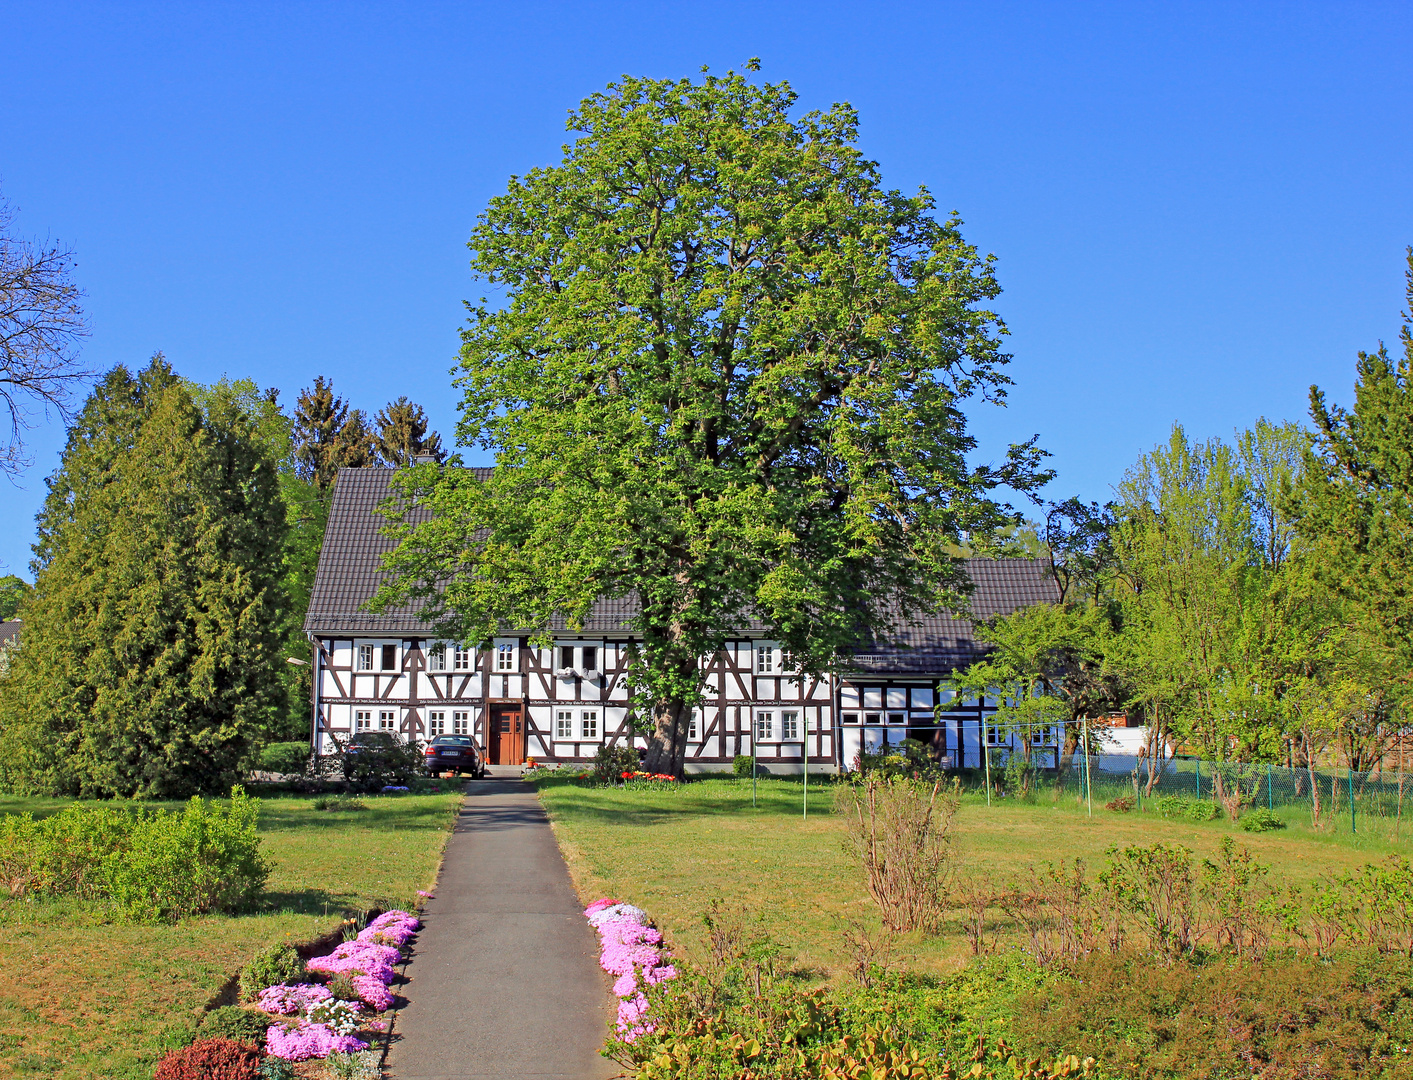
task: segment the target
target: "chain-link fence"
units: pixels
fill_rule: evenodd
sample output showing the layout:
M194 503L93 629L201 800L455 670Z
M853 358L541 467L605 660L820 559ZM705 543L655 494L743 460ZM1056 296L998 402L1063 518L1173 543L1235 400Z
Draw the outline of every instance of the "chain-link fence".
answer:
M1361 772L1326 766L1292 768L1269 764L1217 762L1182 757L1154 762L1145 757L1103 753L1090 756L1076 755L1067 769L1042 770L1028 779L1036 795L1044 793L1073 798L1095 806L1199 819L1263 809L1288 822L1318 823L1339 830L1358 831L1362 823L1386 825L1401 823L1405 801L1413 802L1413 777L1393 768ZM1018 784L992 759L992 785Z

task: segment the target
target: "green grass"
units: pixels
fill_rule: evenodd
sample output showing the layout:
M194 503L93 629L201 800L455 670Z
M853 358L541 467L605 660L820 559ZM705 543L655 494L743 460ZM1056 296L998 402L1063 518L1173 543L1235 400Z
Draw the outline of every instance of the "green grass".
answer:
M843 852L841 823L832 815L833 791L829 785L810 786L810 816L801 818L802 789L798 780L760 780L754 809L750 780L708 779L673 788L580 788L550 775L535 780L580 894L587 901L604 895L641 905L671 936L674 946L692 953L700 947L700 912L713 897L751 910L804 967L828 974L837 971L845 957L841 929L850 922L877 923L859 868ZM1093 818L1073 802L1028 804L998 800L989 808L981 797L966 795L957 819L956 842L959 870L1003 883L1035 864L1082 857L1096 873L1110 845L1149 844L1162 840L1184 844L1201 857L1215 853L1223 837L1233 835L1272 868L1271 880L1305 885L1322 873L1351 868L1408 847L1371 828L1358 834L1318 833L1297 821L1281 832L1248 835L1225 821L1201 823L1095 809ZM966 942L957 932L934 937L912 936L904 944L907 963L921 970L950 970L964 961Z
M315 811L311 799L268 799L261 804L262 849L274 864L262 911L240 916L206 916L171 925L141 926L106 921L101 912L63 901L0 903L0 959L8 976L0 989L0 1077L148 1078L173 1030L192 1023L207 1002L252 955L276 941L310 941L333 928L348 910L413 905L418 890L432 887L459 795L365 797L366 811ZM66 804L61 800L25 800L0 798L0 812L52 812Z

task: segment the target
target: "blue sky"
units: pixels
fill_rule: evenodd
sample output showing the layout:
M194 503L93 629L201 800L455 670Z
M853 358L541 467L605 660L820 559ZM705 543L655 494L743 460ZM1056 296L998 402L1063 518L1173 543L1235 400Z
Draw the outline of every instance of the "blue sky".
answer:
M476 215L511 175L557 159L566 110L622 73L674 78L762 58L762 78L789 80L807 108L847 99L861 112L863 145L893 187L926 187L964 218L967 237L997 257L1015 381L1008 408L975 410L984 458L1038 432L1060 475L1046 495L1105 499L1127 465L1181 420L1193 435L1226 435L1258 418L1301 419L1312 381L1349 400L1355 351L1396 337L1403 300L1403 248L1413 242L1413 65L1407 63L1413 8L1406 4L661 3L80 5L0 2L6 42L0 82L0 185L25 233L58 236L75 247L94 331L84 353L89 366L138 365L160 348L183 375L207 382L225 374L279 387L287 403L319 373L370 413L400 393L413 397L448 434L456 416L450 381L464 299L479 297L464 244ZM15 485L0 481L0 565L25 573L36 509L64 436L57 422L31 435L35 464Z

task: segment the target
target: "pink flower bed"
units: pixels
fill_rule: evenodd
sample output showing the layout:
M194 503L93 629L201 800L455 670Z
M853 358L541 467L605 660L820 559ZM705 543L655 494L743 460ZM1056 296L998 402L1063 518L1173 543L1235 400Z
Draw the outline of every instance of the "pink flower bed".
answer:
M303 984L289 985L282 984L269 987L261 992L257 1000L258 1007L264 1012L283 1015L291 1015L305 1011L308 1007L321 1001L330 999L332 995L326 986L315 984Z
M653 1025L646 1017L648 1002L642 991L644 985L654 985L676 976L677 972L664 955L661 932L650 926L645 912L631 905L617 903L607 898L593 902L585 910L586 918L599 934L601 944L600 965L608 973L618 976L613 987L614 994L621 999L618 1007L617 1026L620 1037L629 1042L653 1030Z
M361 1002L378 1013L394 1004L389 985L395 976L394 965L402 959L401 950L421 926L419 919L405 911L390 911L373 920L354 940L341 943L330 955L309 960L306 969L328 975L348 975ZM281 985L267 987L257 998L261 1010L283 1015L303 1014L303 1020L269 1026L266 1035L267 1050L270 1055L292 1061L321 1058L335 1052L350 1053L367 1048L367 1043L352 1035L339 1035L326 1025L307 1020L310 1008L333 997L327 987L315 984ZM383 1030L383 1026L374 1021L373 1030Z
M369 1045L353 1035L337 1035L328 1026L321 1024L306 1024L295 1027L286 1028L276 1024L267 1029L266 1038L267 1050L270 1055L292 1061L326 1057L333 1052L350 1053L366 1049Z

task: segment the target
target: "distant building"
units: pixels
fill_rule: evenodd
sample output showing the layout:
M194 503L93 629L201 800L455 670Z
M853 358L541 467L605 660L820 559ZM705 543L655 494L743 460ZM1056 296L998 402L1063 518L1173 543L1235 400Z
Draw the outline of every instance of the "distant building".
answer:
M382 581L380 558L393 548L376 508L391 495L392 469L367 468L340 471L304 628L313 644L313 740L319 753L330 753L357 731L385 731L407 740L463 733L478 740L491 763L585 762L605 743L646 744L629 730L628 655L635 604L623 599L599 602L582 632L559 627L552 648L532 647L525 631L510 630L479 647L436 638L416 605L373 615L364 609ZM942 613L909 624L893 648L861 648L839 677L796 677L788 655L757 626L742 625L720 653L702 660L706 699L690 720L687 769L720 769L755 746L757 759L775 772L799 771L806 754L811 768L848 767L862 748L874 751L909 737L926 742L951 767L980 766L985 719L999 705L995 699L957 702L938 683L986 654L968 619ZM1058 590L1043 561L971 559L965 568L974 583L971 607L980 618L1006 614L1030 604L1058 602Z

